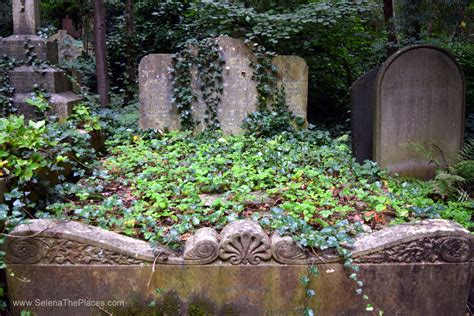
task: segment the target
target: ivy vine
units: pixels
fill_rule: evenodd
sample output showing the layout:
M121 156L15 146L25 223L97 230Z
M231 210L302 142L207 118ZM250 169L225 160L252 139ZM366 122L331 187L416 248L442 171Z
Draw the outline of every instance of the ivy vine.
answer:
M10 82L9 73L17 64L16 60L8 56L3 56L0 60L0 112L0 116L3 117L16 113L18 109L14 106L13 101L13 97L15 89Z
M221 101L221 95L223 92L223 77L222 73L225 62L220 52L219 46L216 40L214 39L207 38L198 43L197 65L198 67L200 82L201 83L200 87L203 99L207 107L206 108L204 119L206 124L207 129L216 130L220 128L220 123L218 119L217 112L218 106Z
M202 99L206 105L204 116L204 122L207 130L220 130L220 123L218 119L218 108L223 90L223 77L222 73L225 62L223 58L216 38L210 37L202 40L192 39L185 42L182 49L172 57L173 66L172 70L173 82L172 80L173 91L172 102L179 115L182 130L193 130L198 123L193 116L193 103L198 100L198 95L193 88L193 69L196 69L199 80ZM267 50L261 45L245 40L255 57L251 61L250 66L253 70L252 78L256 83L257 94L256 107L257 111L253 113L243 122L243 128L249 131L261 130L264 125L264 131L258 133L265 136L269 132L276 132L292 129L292 123L295 117L289 110L286 101L284 87L278 87L278 68L271 62L276 53Z
M252 78L257 84L257 111L266 111L269 104L271 104L277 88L277 78L278 68L272 63L272 59L276 54L273 52L269 51L262 45L245 40L248 46L249 44L256 59L251 61L250 65L253 70Z
M193 67L197 68L197 73L200 83L199 87L203 100L206 105L204 116L204 120L207 130L216 130L220 128L220 123L218 119L218 106L221 100L221 95L223 91L223 66L225 62L222 56L216 38L207 38L200 41L193 39L186 42L183 49L172 56L173 66L172 74L173 76L173 96L172 101L180 116L181 128L184 130L193 130L198 123L193 117L192 103L197 101L198 96L193 90L192 82L193 78Z
M182 130L191 130L194 128L195 124L192 113L192 104L197 98L192 88L192 76L191 71L193 59L193 53L190 47L186 47L172 57L173 65L172 76L173 74L173 93L172 102L177 110L180 117L181 126Z

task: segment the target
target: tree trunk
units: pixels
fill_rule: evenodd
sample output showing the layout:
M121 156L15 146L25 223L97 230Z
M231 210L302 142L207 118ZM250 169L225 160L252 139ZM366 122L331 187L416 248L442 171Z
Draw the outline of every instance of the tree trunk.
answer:
M388 54L391 55L397 51L397 47L399 43L397 34L396 29L394 7L394 0L384 0L384 5L383 9L384 13L384 19L387 31L388 37Z
M100 96L100 102L102 107L106 107L110 104L109 91L109 80L107 67L106 52L106 40L105 17L105 10L103 0L93 0L94 20L94 43L96 62L97 88L98 92Z
M408 37L411 41L418 42L421 38L421 17L422 13L421 7L422 3L421 0L409 0L407 2L408 6L406 14L406 18L408 19L408 23L406 32Z
M133 7L133 0L126 0L125 6L126 18L127 41L126 52L126 61L127 75L128 77L126 81L127 86L125 87L126 91L126 94L124 99L124 103L127 104L133 99L134 95L134 89L136 77L134 59L134 49L133 40L134 30Z

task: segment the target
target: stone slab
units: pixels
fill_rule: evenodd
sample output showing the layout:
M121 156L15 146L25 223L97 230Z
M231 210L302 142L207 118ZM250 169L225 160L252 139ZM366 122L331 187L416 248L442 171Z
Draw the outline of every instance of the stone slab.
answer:
M18 314L22 308L12 303L18 301L33 301L30 311L37 315L101 315L105 313L116 315L148 314L185 315L196 313L218 315L301 315L306 303L319 315L366 315L366 302L356 292L356 283L350 279L341 261L329 262L315 257L303 264L293 264L302 258L290 243L294 243L291 239L272 236L271 240L257 223L246 220L236 221L225 227L219 235L212 228L203 228L187 241L183 259L179 253L161 246L153 250L148 243L71 221L32 220L27 224L17 227L7 241L6 249L8 291L13 314ZM474 236L458 225L444 220L428 220L387 228L376 233L358 237L353 250L355 261L360 268L359 277L364 283L364 293L370 297L370 303L384 311L384 315L463 315L468 298L473 268ZM317 294L309 302L299 278L308 274L309 265L317 265L320 275L311 279L310 286ZM293 259L289 264L279 263L276 258ZM100 309L89 302L99 302Z
M50 94L50 98L49 101L53 108L52 112L58 117L59 121L64 121L69 116L73 113L74 106L79 103L83 101L83 98L71 91L64 91L66 92L56 93Z
M9 72L10 83L15 87L15 93L27 93L33 91L35 86L45 90L51 93L58 93L72 90L72 86L67 76L64 72L51 67L40 68L36 68L33 66L29 66L23 65L16 68Z
M57 43L46 41L39 36L31 35L13 35L8 37L0 39L0 55L6 55L19 61L26 61L25 50L25 44L28 40L29 45L34 46L34 52L38 57L40 59L49 61L52 65L58 63L58 48Z
M243 121L248 115L256 110L257 93L256 84L252 79L253 70L250 66L250 62L254 58L249 48L240 40L227 37L218 37L218 43L225 62L223 73L223 91L218 109L218 118L224 133L231 134L241 133L241 126ZM164 130L175 130L180 128L180 121L179 116L172 104L172 68L171 55L163 54L152 54L142 58L139 68L140 102L140 119L139 124L142 129L157 128ZM305 60L296 56L277 56L273 61L280 69L280 81L286 89L286 98L290 111L306 119L308 79L308 69ZM202 123L197 126L197 130L204 130L204 114L206 107L199 92L197 92L198 100L193 106L194 119ZM195 91L199 90L199 82L194 70L192 85Z

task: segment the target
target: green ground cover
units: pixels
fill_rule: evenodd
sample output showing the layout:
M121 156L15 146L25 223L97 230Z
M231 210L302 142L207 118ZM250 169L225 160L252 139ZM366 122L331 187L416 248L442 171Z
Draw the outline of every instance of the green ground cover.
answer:
M224 136L216 132L193 136L189 132L155 133L139 133L109 140L109 155L103 158L90 175L69 186L69 193L61 201L48 205L35 216L73 219L148 241L158 241L178 248L197 228L210 226L219 229L231 221L244 218L257 220L268 231L292 232L302 245L322 248L333 247L346 240L362 226L363 230L378 229L384 225L404 222L419 218L431 218L440 217L455 220L467 227L472 227L470 220L473 208L472 201L448 201L435 192L435 182L426 182L389 176L378 168L376 164L368 161L362 165L355 162L350 149L347 135L336 138L326 131L282 132L266 138L251 136Z

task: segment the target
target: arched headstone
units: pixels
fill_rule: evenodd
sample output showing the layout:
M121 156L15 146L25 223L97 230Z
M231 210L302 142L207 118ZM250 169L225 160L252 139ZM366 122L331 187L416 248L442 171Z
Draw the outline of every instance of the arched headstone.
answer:
M418 45L405 48L393 55L379 68L375 80L366 80L373 82L372 94L365 103L354 101L357 95L363 95L360 89L370 89L365 85L359 84L353 85L353 112L366 110L372 108L373 118L372 123L373 133L372 137L366 135L362 138L355 135L353 148L364 147L363 153L370 151L368 139L373 138L372 155L382 168L387 168L389 172L424 179L432 178L437 165L445 165L454 161L463 144L465 100L465 88L463 72L453 56L446 51L437 47L424 45ZM353 121L353 130L357 130L364 121L360 118ZM366 159L359 155L358 160ZM374 76L369 73L365 76Z

